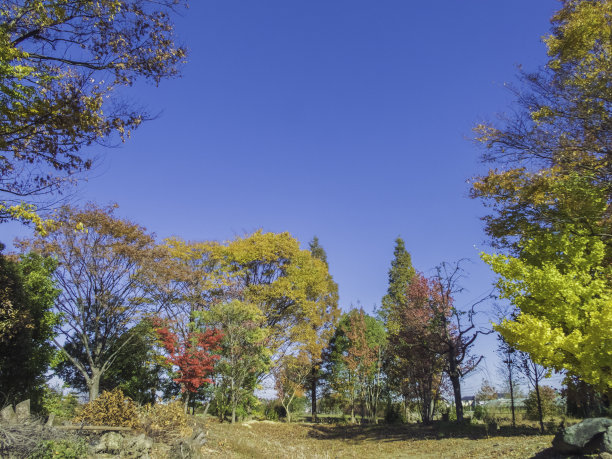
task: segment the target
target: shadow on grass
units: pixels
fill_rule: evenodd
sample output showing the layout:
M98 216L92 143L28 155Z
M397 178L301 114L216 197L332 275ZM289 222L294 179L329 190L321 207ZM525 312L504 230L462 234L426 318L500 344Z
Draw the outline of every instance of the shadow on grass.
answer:
M502 426L496 430L490 430L484 425L474 425L466 422L462 424L451 422L436 421L431 425L410 424L346 425L315 424L310 426L309 436L318 439L329 439L353 441L395 441L418 440L432 440L450 438L460 438L477 440L492 437L515 437L540 435L539 430L533 427L521 426L514 428L510 426Z

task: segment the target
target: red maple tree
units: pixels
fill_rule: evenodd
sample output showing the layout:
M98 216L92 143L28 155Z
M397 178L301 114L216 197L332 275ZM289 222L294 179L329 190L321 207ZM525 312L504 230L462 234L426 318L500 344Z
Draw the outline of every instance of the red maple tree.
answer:
M178 368L179 377L172 379L181 385L181 391L195 393L205 383L212 383L210 376L214 369L215 363L221 356L214 353L220 350L219 344L223 336L222 332L216 329L211 329L204 331L189 331L184 338L180 339L179 334L171 330L168 322L158 318L152 319L153 326L164 348L168 354L166 362Z

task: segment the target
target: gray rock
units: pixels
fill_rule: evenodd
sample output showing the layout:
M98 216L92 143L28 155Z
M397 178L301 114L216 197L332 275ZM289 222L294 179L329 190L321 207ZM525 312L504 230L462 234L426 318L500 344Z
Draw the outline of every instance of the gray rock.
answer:
M596 449L601 449L602 439L603 434L607 432L612 425L612 419L606 418L593 418L586 419L577 424L562 430L557 433L552 443L555 450L562 453L589 453ZM608 442L610 441L608 436Z
M202 447L206 441L204 432L200 430L195 430L193 434L187 439L182 439L176 442L172 447L169 456L172 459L199 459L204 457L202 454Z
M104 453L119 454L122 448L124 440L122 435L118 433L114 432L108 432L103 434L98 444L95 446L94 451L97 453Z
M600 449L601 452L604 453L612 454L612 427L611 425L606 431L603 436Z
M151 449L153 445L153 440L147 437L143 434L137 436L131 436L124 439L122 452L121 455L122 458L137 458L148 459L150 456Z
M46 422L45 425L49 427L52 427L55 419L55 413L50 413L48 417Z
M17 419L15 412L12 406L8 405L0 411L0 418L3 422L8 424L12 424L16 423Z
M24 422L30 419L30 399L23 401L16 405L15 410L16 417L18 422Z

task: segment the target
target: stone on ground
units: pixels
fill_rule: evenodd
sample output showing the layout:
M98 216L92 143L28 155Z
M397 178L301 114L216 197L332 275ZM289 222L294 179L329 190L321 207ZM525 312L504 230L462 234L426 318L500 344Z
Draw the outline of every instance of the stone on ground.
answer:
M563 453L569 453L588 454L597 450L603 452L612 453L612 419L606 418L590 418L558 432L553 441L553 448L557 451Z

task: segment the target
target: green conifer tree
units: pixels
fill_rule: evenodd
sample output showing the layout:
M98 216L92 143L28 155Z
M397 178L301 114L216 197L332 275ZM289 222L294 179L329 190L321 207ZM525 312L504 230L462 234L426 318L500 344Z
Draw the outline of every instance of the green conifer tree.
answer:
M395 242L394 257L388 274L389 284L387 293L382 299L382 303L380 313L381 318L390 332L394 331L396 322L395 313L400 305L405 304L406 298L406 289L415 274L415 270L412 264L411 255L406 251L404 240L398 237Z
M319 244L319 240L317 236L314 236L312 241L309 244L309 249L313 257L322 261L327 265L327 255L323 247Z

